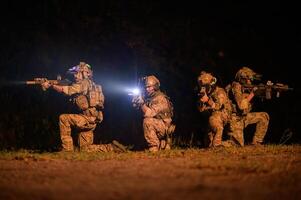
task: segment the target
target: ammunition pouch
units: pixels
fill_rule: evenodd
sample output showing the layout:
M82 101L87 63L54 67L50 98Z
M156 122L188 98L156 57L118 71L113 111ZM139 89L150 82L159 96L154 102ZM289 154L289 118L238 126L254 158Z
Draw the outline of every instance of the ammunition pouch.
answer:
M95 107L99 109L103 109L104 107L104 97L103 95L101 86L94 83L95 82L90 81L90 85L89 90L87 95L88 99L88 104L89 102L90 107Z
M84 95L80 95L75 98L75 102L78 108L83 111L88 109L89 107L89 103L87 97Z
M103 115L102 111L99 111L94 108L90 108L88 109L83 112L85 116L86 115L88 117L95 117L95 121L93 122L98 123L99 123L103 121Z

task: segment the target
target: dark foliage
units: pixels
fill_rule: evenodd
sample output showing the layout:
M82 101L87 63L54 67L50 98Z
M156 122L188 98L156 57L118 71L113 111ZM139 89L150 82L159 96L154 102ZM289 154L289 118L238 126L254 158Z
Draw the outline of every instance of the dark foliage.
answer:
M300 117L298 75L295 71L299 49L300 35L298 31L297 16L293 5L258 5L249 3L231 4L220 3L215 5L207 3L196 5L157 2L123 1L99 1L94 4L88 1L9 1L2 6L0 35L1 41L0 51L1 55L0 98L2 108L0 114L0 148L29 148L47 150L54 150L59 147L58 118L60 113L72 112L67 98L52 91L43 92L37 88L16 83L39 76L55 78L57 74L64 74L67 69L81 61L85 61L93 66L95 81L103 85L106 98L104 120L96 131L95 142L107 142L113 139L117 139L126 144L134 144L138 149L143 147L143 138L139 115L131 106L130 99L125 92L121 92L118 88L133 85L139 76L154 74L160 79L162 88L171 98L175 107L175 121L177 125L175 137L179 143L202 146L207 127L206 116L197 112L195 94L196 78L201 70L209 70L217 76L220 85L224 86L233 80L235 73L241 66L246 65L263 74L265 78L286 83L295 88L294 92L285 94L279 99L274 99L269 102L256 102L255 110L267 111L272 119L266 141L272 143L278 143L284 132L292 131L293 137L287 142L300 142L298 122Z

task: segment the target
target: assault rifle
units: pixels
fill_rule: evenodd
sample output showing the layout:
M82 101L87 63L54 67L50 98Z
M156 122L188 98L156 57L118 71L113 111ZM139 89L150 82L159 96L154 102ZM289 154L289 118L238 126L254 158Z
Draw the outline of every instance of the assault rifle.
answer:
M138 108L140 108L144 102L145 93L144 84L145 77L140 77L137 82L136 87L127 90L129 91L128 95L132 96L132 101L133 107Z
M199 90L197 94L198 96L198 108L200 112L202 112L206 110L207 106L205 105L209 104L201 101L201 99L205 96L209 94L207 94L207 90L206 86L202 86L198 87L198 89Z
M267 99L271 99L273 95L276 91L276 96L277 98L280 97L280 93L286 91L292 91L293 89L294 88L290 88L288 85L280 83L274 83L268 80L266 84L261 83L257 85L250 85L246 84L242 86L243 88L243 90L252 91L255 87L257 88L255 92L254 92L256 96Z
M62 80L61 77L62 76L57 76L57 79L49 80L46 78L35 78L32 80L26 81L26 84L29 85L41 85L46 82L49 82L50 85L61 85L66 86L71 84L72 82L66 79ZM43 91L44 90L46 89L42 87Z

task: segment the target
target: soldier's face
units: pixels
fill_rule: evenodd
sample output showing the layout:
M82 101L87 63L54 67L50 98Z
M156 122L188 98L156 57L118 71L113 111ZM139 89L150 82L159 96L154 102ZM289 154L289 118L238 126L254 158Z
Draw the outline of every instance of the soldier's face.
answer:
M252 83L251 79L247 79L246 82L247 84L251 85Z
M243 84L251 85L252 83L252 81L251 80L247 78L243 78L243 80L242 78L240 82Z
M82 75L83 74L79 72L75 74L74 73L74 78L76 82L77 82L83 79Z
M83 74L84 78L88 78L88 72L83 72Z
M156 89L152 86L148 86L145 88L148 95L151 95L155 90Z

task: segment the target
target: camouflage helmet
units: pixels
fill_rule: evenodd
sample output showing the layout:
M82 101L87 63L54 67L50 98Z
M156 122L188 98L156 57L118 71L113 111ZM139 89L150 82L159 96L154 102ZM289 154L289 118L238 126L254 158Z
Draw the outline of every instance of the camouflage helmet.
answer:
M247 67L242 67L237 73L236 72L235 79L239 81L243 79L251 79L249 80L259 79L262 77L260 76L262 75L258 74L251 69Z
M88 64L84 62L80 62L79 67L82 72L88 72L92 71L91 68L92 67Z
M144 77L145 82L143 83L145 83L145 87L149 87L153 86L156 90L159 89L160 85L160 83L158 79L153 75L148 76Z
M217 81L217 79L210 73L208 73L204 71L202 71L198 77L198 81L199 85L214 85Z
M90 65L84 62L80 62L79 65L77 65L73 67L68 70L69 73L74 74L79 72L84 73L82 74L87 77L84 78L92 77L93 73Z

